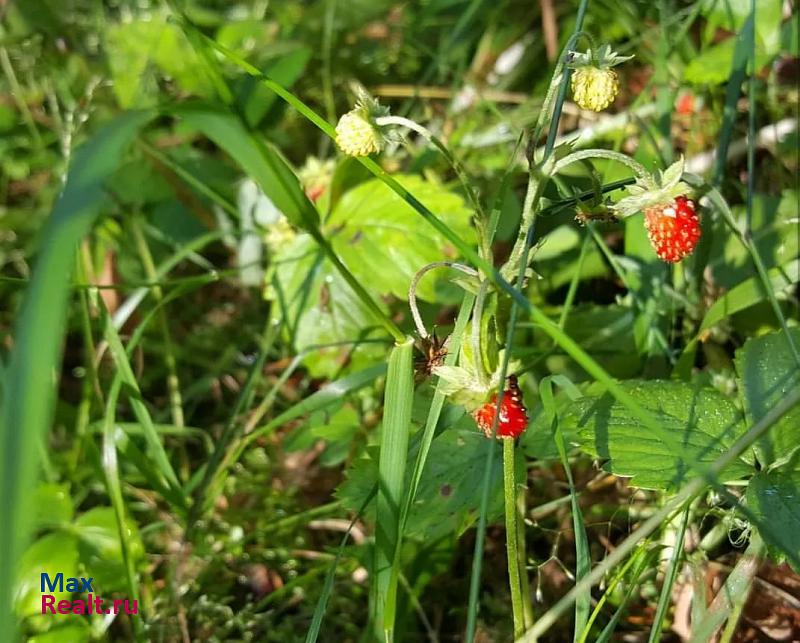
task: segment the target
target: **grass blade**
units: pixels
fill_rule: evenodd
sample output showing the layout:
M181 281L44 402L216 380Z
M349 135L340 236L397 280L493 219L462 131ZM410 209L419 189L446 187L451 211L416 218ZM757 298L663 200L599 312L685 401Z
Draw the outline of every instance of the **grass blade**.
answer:
M586 530L567 455L567 445L559 425L552 388L553 378L547 377L540 382L540 394L544 410L551 424L556 423L555 435L556 445L569 484L576 554L576 568L575 577L576 583L581 581L589 572L591 568L591 558ZM591 605L591 594L588 588L576 597L575 606L574 640L577 641L588 622Z
M651 630L648 639L648 643L659 643L664 619L672 594L673 588L684 549L684 538L690 515L690 508L688 505L682 515L676 536L676 540L665 576Z
M37 453L51 420L55 390L54 374L57 369L66 319L66 307L76 248L80 239L89 229L105 198L103 186L139 130L153 115L148 112L128 112L115 119L103 128L85 145L76 151L65 187L45 228L40 246L41 251L16 324L15 347L6 369L0 425L0 495L5 502L4 525L0 532L0 578L14 578L16 564L28 539L31 507L24 497L34 485L37 466ZM11 609L12 582L5 582L0 589L0 641L14 640L15 625Z
M130 597L135 600L139 601L138 582L130 554L131 548L128 537L129 533L125 521L125 505L122 492L117 459L115 409L120 392L122 381L122 376L118 373L114 379L107 397L103 429L102 465L105 474L108 493L114 512L119 536L121 553L126 576L127 590ZM137 641L145 641L141 618L131 619Z
M724 177L727 156L737 111L736 107L747 72L747 65L750 55L751 39L754 33L755 12L751 12L737 36L730 75L726 91L726 98L716 155L716 164L713 183L718 186Z
M343 537L333 562L326 576L322 592L318 601L312 618L312 622L305 639L306 643L315 643L317 639L325 613L328 601L332 593L336 570L337 570L348 539L353 527L377 493L377 487L374 487L371 493L367 495L359 510L352 519Z
M751 534L748 547L722 586L712 602L703 621L693 626L693 635L690 643L702 643L713 640L715 631L729 618L733 615L737 617L749 593L766 547L759 534L754 530Z
M146 405L142 399L137 380L134 374L125 349L111 319L100 300L105 319L104 336L115 363L134 415L142 427L145 440L149 448L149 454L154 460L156 469L171 491L169 500L178 507L184 509L189 505L183 493L180 483L167 455Z
M378 637L390 642L393 638L398 578L392 574L399 529L414 391L413 370L413 340L409 337L405 342L394 347L389 358L379 461L379 484L377 500L375 559L373 571L375 599L375 626Z

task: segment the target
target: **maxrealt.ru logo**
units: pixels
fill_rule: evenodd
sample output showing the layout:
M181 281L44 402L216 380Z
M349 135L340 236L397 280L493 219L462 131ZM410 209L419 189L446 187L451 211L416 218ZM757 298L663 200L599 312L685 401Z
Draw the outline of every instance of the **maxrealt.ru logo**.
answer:
M107 602L103 599L95 596L93 586L94 578L74 577L65 577L62 572L57 573L51 578L48 573L42 572L40 579L40 590L42 594L41 614L118 614L123 612L129 615L138 615L138 600L116 599ZM86 599L69 600L65 599L56 601L56 596L52 592L87 593ZM106 603L111 606L105 608Z

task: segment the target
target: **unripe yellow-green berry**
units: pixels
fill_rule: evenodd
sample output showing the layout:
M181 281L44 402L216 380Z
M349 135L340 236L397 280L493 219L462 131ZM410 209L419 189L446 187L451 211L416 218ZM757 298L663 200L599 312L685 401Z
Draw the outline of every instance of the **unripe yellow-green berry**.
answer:
M571 79L571 84L574 102L581 108L598 112L604 110L613 102L619 91L619 82L617 73L612 69L602 69L594 66L586 65L574 70Z
M363 108L357 107L341 117L336 127L336 143L346 155L358 157L380 152L383 145L383 136L368 119Z

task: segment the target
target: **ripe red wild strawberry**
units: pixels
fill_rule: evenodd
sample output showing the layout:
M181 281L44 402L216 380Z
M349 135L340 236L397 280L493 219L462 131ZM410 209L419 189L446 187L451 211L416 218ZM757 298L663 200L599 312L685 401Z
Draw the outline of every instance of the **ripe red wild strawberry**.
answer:
M683 196L678 196L672 202L651 207L645 210L645 227L650 241L657 254L662 260L673 263L677 262L692 253L696 246L701 235L699 219L695 210L695 202Z
M496 436L504 438L516 438L523 433L527 426L528 421L526 409L523 400L521 390L519 389L516 376L512 375L508 377L508 385L504 393L500 408L499 418ZM493 394L491 400L473 412L473 416L478 426L487 437L491 437L497 403L497 395Z

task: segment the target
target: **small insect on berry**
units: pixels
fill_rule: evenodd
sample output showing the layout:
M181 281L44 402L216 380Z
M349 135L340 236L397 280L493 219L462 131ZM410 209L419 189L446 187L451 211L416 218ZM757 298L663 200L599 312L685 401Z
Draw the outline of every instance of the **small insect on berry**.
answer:
M683 196L678 196L672 202L651 207L645 210L645 226L650 242L659 258L667 262L674 263L681 260L693 252L701 235L701 228L694 201Z
M500 438L517 438L525 431L528 421L527 412L523 400L522 393L518 385L516 376L512 375L508 377L508 385L504 392L500 410L496 436ZM473 412L473 416L478 426L487 437L491 438L497 404L497 395L493 394L491 400Z
M415 361L415 380L419 382L432 375L435 368L443 364L448 352L448 347L450 340L450 336L441 341L434 330L431 336L419 339L416 343L418 349L423 355Z

